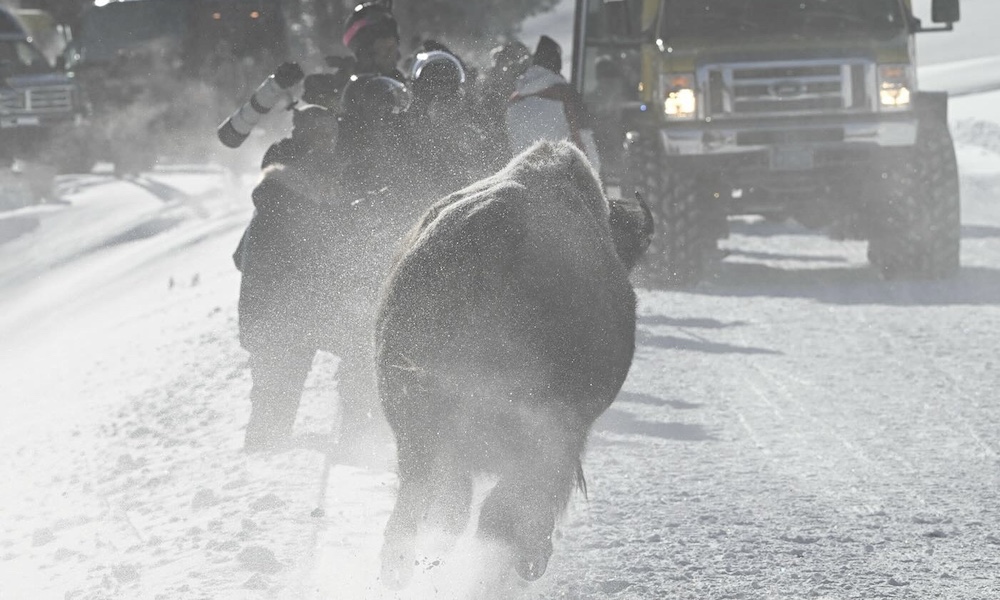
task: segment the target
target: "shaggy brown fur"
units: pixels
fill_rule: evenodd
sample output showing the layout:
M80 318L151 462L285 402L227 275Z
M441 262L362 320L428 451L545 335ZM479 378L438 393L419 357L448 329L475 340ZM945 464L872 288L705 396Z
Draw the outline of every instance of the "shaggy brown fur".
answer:
M397 440L400 489L383 548L383 579L388 585L405 586L412 570L414 541L421 521L432 508L447 531L460 532L468 521L473 476L485 473L499 477L482 510L477 534L509 544L515 551L517 573L529 580L542 576L552 551L551 533L575 486L583 484L580 460L592 422L613 402L630 368L634 346L636 299L615 239L626 246L630 264L641 254L643 226L610 205L590 164L572 144L542 142L519 155L501 172L434 203L411 232L384 287L376 322L377 370L382 407ZM617 218L618 234L613 236L611 222ZM632 222L632 237L624 234Z

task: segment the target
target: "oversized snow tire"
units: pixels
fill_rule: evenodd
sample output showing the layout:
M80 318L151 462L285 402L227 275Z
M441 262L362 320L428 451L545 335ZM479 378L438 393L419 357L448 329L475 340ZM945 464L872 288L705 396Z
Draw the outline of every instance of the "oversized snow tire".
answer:
M707 266L717 247L717 240L711 228L706 189L698 174L669 166L670 159L663 156L652 140L639 140L629 145L628 167L623 187L624 194L633 190L643 195L649 205L655 221L655 232L640 271L645 272L651 284L669 287L681 287L696 284L704 277Z
M946 123L941 120L928 120L920 123L916 146L889 169L885 176L885 196L876 212L875 228L869 240L868 259L884 278L942 279L954 276L960 268L961 213L958 170L953 143Z

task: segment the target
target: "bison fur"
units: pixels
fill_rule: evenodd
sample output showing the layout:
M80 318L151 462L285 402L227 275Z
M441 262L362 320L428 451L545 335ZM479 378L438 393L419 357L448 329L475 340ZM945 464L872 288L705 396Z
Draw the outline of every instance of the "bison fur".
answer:
M534 580L543 575L552 552L551 534L575 487L584 485L581 458L591 426L616 398L632 363L636 322L636 297L628 277L649 240L648 211L631 212L621 203L608 201L595 172L583 154L570 142L540 142L517 156L498 173L432 204L409 234L383 287L376 320L376 367L381 405L396 440L400 489L386 531L382 555L384 583L394 588L406 585L412 574L417 533L428 514L435 514L445 530L458 535L470 519L473 480L484 474L497 481L481 507L476 535L502 543L513 551L515 569L523 579Z

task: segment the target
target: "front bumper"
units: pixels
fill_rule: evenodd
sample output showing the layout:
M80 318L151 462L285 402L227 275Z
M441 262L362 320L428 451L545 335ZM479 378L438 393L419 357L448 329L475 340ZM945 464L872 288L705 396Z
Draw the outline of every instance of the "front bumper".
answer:
M840 116L797 117L784 119L771 117L754 120L740 119L710 120L668 124L659 130L661 144L666 154L673 156L721 156L754 153L782 146L805 146L817 148L860 146L872 148L888 148L915 146L917 134L917 118L912 112L905 113Z
M9 130L26 130L43 129L66 126L79 126L83 121L82 114L71 112L61 112L59 113L0 113L0 129Z

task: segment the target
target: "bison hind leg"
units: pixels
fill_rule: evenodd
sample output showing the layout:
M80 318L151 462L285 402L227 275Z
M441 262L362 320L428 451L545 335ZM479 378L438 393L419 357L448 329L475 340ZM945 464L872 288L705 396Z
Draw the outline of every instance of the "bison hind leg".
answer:
M425 436L397 436L400 485L395 504L386 527L381 555L382 565L381 579L384 585L392 589L401 589L407 586L412 577L416 554L416 540L419 527L433 503L436 489L432 459L434 452L433 446Z
M468 524L471 510L473 486L471 478L463 473L437 472L433 477L405 481L401 484L399 495L388 525L382 550L382 581L387 587L398 590L407 586L413 575L414 567L419 563L418 552L422 557L425 552L442 555L451 550ZM442 534L433 536L433 544L427 546L428 528Z
M435 494L435 503L428 517L428 525L443 532L448 536L456 538L462 534L468 526L471 512L473 493L473 481L471 475L466 472L456 470L445 474L439 481Z
M406 587L412 578L416 557L416 535L420 519L431 503L431 487L425 479L420 480L407 478L402 480L396 502L385 532L385 537L381 553L381 580L386 587L396 590Z
M553 551L552 538L557 519L563 511L574 488L582 484L579 454L567 447L561 456L548 455L550 460L538 460L521 464L519 469L506 471L484 502L481 510L477 535L511 546L515 554L514 567L518 575L526 581L535 581L544 574Z
M472 505L473 483L470 473L439 447L421 453L423 460L405 462L406 467L400 470L401 481L396 503L386 529L382 553L382 581L388 588L401 589L409 583L419 554L444 554L454 547L458 538L468 524ZM426 536L429 528L445 535ZM428 541L429 536L434 544L417 543Z
M575 488L586 489L580 462L588 433L583 418L574 410L572 403L551 400L518 404L517 416L505 429L506 445L502 452L497 452L499 480L482 505L477 536L496 540L514 549L514 569L523 580L534 581L544 574L553 551L552 538L557 519L562 515Z
M544 574L552 551L551 535L555 525L555 514L535 498L533 502L530 497L538 495L520 485L512 484L507 480L501 479L482 505L476 536L508 546L514 552L514 568L520 577L528 581L535 581Z

